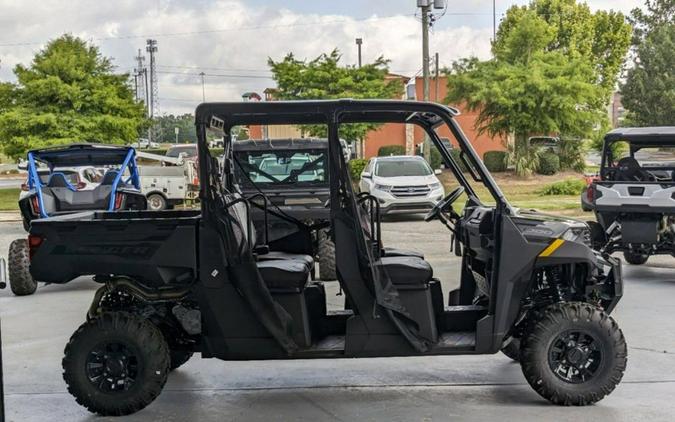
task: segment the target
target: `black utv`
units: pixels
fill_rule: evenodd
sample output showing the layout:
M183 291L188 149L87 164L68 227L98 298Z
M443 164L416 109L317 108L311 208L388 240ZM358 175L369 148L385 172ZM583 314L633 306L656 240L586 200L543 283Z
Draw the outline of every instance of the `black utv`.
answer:
M237 185L244 197L248 199L252 207L252 220L260 238L256 241L272 249L289 251L314 257L318 262L318 279L325 281L337 280L335 268L335 247L329 235L330 221L330 210L327 206L330 196L330 189L328 177L328 143L326 139L313 138L285 139L245 140L233 142L234 171ZM306 233L296 230L298 223L312 228L309 239L297 239Z
M99 212L38 220L31 226L32 272L36 278L57 283L90 273L103 285L96 293L85 322L70 338L62 364L69 392L90 411L107 416L134 413L151 403L160 393L170 373L197 352L204 358L231 360L343 358L469 354L493 354L515 342L524 377L541 396L559 405L587 405L598 401L615 389L626 368L627 351L624 336L610 314L622 295L619 261L593 251L587 244L588 227L534 214L520 214L510 206L454 119L458 111L436 104L407 101L340 100L336 101L201 104L196 111L199 152L201 211ZM329 143L330 227L335 244L338 281L347 298L344 309L328 311L323 283L311 281L313 257L258 244L250 204L236 188L230 131L235 126L248 125L301 124L325 125ZM460 287L444 294L430 264L415 253L386 248L381 239L377 200L354 191L339 140L340 125L363 123L417 124L427 134L460 184L426 215L426 221L438 220L448 228L448 259L461 259ZM436 128L447 126L456 139L469 174L463 173L438 136ZM225 158L213 157L208 148L208 130L224 136ZM461 214L452 205L464 194L466 199ZM484 185L490 197L480 199L475 185ZM296 231L306 233L311 229L296 221Z
M582 207L595 212L597 223L592 225L596 247L605 253L622 252L627 262L636 265L645 263L651 255L662 254L675 255L675 127L644 127L640 128L619 128L608 133L604 140L599 179L590 184L582 196Z

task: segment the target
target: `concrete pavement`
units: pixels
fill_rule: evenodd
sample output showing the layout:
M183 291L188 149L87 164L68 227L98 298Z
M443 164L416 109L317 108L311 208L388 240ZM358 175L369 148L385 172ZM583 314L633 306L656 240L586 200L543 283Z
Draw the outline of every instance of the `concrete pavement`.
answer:
M640 267L624 266L626 280L625 295L614 315L625 334L629 345L628 369L623 381L611 395L596 405L583 408L565 408L549 405L526 384L518 365L501 355L481 356L285 361L226 362L194 358L171 375L162 395L141 413L115 421L320 421L341 420L388 421L509 420L530 421L553 420L568 421L591 420L595 421L672 420L675 413L675 344L673 313L675 306L675 258L659 257ZM0 316L2 320L3 348L7 417L13 421L65 421L110 420L91 415L68 394L61 378L61 358L66 341L81 322L97 285L85 278L66 285L41 286L35 296L15 298L8 289L0 292ZM385 243L389 246L420 250L425 253L437 276L443 279L445 293L457 281L457 258L447 253L450 237L442 226L430 223L389 219L383 226ZM0 256L5 256L9 242L25 234L18 223L0 223ZM331 296L336 307L342 298Z

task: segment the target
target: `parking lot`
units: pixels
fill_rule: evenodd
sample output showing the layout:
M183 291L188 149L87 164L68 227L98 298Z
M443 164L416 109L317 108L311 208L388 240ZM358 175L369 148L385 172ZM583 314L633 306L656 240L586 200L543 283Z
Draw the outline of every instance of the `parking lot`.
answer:
M614 393L596 405L583 408L562 408L553 406L539 396L527 385L518 365L501 355L481 356L294 361L228 362L195 358L172 374L161 396L146 409L132 416L115 420L148 421L222 421L226 420L261 421L385 420L390 421L507 420L592 420L596 421L671 420L675 410L675 343L673 315L675 310L675 260L669 257L657 257L640 267L625 266L625 295L614 315L625 334L629 347L628 370ZM79 279L67 285L40 286L35 296L14 297L8 289L0 292L0 297L7 418L13 421L59 421L102 420L76 404L61 378L61 360L64 346L72 333L82 321L97 285L87 279ZM444 283L444 293L458 282L458 259L448 252L450 235L439 223L426 223L421 220L390 219L382 225L386 245L422 251ZM0 223L0 249L5 257L10 240L24 235L20 223ZM331 304L341 304L341 297L331 295Z

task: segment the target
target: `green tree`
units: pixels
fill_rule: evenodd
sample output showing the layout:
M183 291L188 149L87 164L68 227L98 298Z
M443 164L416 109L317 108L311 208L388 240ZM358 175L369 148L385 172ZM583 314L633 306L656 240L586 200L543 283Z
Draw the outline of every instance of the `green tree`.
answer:
M160 116L156 120L157 124L162 128L162 135L159 142L170 143L174 143L176 139L175 134L176 126L179 130L178 138L180 143L197 143L197 137L195 127L195 119L193 114L189 113L177 116L172 114Z
M118 144L129 143L137 138L141 129L147 125L143 105L135 101L130 85L128 74L114 74L111 59L101 56L98 48L70 35L64 35L46 44L44 49L37 53L29 66L17 65L14 70L17 80L16 86L10 88L14 99L3 111L0 101L0 140L3 152L14 158L18 158L31 148L87 141L92 141Z
M607 98L614 88L628 48L630 44L631 29L623 14L611 11L598 11L593 13L586 3L579 3L575 0L533 0L528 6L514 6L509 9L500 25L493 49L495 55L504 58L505 49L508 52L509 34L515 30L523 35L520 26L532 24L531 13L533 12L540 18L537 24L541 26L540 31L551 35L543 47L544 51L555 51L563 53L572 59L586 60L596 72L589 75L591 82L597 82L605 89Z
M631 14L631 22L635 25L633 66L627 71L625 83L621 86L622 102L628 112L627 119L630 124L644 126L672 125L675 119L675 0L647 0L646 12L639 9L633 10Z
M345 98L362 99L380 98L387 99L395 98L403 93L403 87L401 81L387 80L389 60L380 57L372 63L365 64L360 68L353 66L341 66L339 62L341 58L340 50L335 49L330 53L321 55L312 61L299 60L291 53L285 56L283 60L276 62L270 58L268 64L277 83L276 99L287 100L333 99ZM375 124L350 124L341 126L339 135L349 141L364 139L367 132L379 126ZM313 136L326 136L326 125L302 125L302 130Z

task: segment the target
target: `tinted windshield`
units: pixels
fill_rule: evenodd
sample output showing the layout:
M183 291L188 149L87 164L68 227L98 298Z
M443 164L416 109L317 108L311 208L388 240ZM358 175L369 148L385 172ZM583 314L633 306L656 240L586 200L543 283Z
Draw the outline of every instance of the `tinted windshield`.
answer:
M237 161L236 172L240 183L247 184L253 183L258 184L281 184L304 183L319 184L327 182L327 175L325 155L325 150L319 151L279 151L262 152L256 151L236 152Z
M431 169L426 162L422 160L415 159L413 160L385 160L377 162L375 170L375 175L381 177L417 176L426 176L432 173Z
M197 150L196 146L183 146L181 147L172 147L167 151L166 156L171 157L175 157L173 158L179 157L180 154L183 153L188 157L192 157L197 155Z

